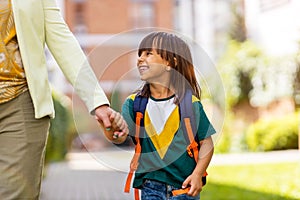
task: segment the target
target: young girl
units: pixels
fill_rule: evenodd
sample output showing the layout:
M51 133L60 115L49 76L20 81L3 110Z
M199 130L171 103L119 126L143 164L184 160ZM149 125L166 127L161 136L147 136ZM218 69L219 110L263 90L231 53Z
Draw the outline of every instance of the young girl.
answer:
M141 152L138 156L138 161L133 168L137 168L135 174L133 185L134 188L141 189L141 194L142 200L164 200L166 199L179 200L199 199L203 184L201 179L209 164L213 154L213 143L211 137L215 132L204 111L200 99L200 88L196 80L190 49L186 43L180 38L174 34L163 32L153 32L146 36L141 42L139 46L138 53L137 67L139 71L141 80L146 81L141 90L127 98L122 107L122 114L128 125L130 135L133 139L141 148ZM192 110L189 112L194 112L197 128L196 133L196 137L201 146L199 151L198 162L189 156L186 150L187 145L180 117L180 103L188 90L192 90ZM141 129L138 141L135 137L135 114L133 110L133 104L134 100L138 95L149 99L148 100L144 116L144 129ZM116 143L122 143L126 138L126 134L110 136L111 140ZM180 195L174 195L172 191L181 189L187 192ZM114 120L122 119L116 112Z

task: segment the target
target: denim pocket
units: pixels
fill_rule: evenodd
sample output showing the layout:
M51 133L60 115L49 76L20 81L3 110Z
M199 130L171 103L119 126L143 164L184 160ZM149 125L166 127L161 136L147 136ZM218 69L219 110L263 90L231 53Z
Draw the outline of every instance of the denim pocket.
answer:
M147 179L146 179L143 184L141 196L142 198L142 200L166 200L166 195L167 191L166 186L164 183L159 182Z

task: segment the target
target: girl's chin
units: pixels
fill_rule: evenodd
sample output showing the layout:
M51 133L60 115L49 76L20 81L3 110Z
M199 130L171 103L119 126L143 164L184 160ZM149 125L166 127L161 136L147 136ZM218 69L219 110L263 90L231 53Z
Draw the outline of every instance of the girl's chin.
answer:
M147 78L142 75L140 75L140 79L143 81L147 81Z

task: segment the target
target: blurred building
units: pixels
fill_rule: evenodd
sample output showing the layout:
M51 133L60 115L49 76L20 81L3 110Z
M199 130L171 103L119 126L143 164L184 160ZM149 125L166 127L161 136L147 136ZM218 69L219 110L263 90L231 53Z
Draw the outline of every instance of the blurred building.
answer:
M229 8L230 1L214 0L124 0L118 1L114 0L57 0L60 8L65 19L71 30L75 35L86 54L99 80L102 87L110 98L113 108L120 109L121 104L127 95L136 89L140 86L138 73L136 69L136 50L141 39L148 32L150 27L154 29L176 31L196 41L209 55L214 61L221 53L222 49L225 45L227 24L230 21ZM53 60L49 59L50 73L50 80L54 86L69 96L73 98L74 116L78 132L92 132L100 128L94 124L89 124L86 110L81 101L77 96L73 96L73 89L67 82Z
M279 56L285 55L292 54L298 51L298 43L300 39L300 18L300 0L245 0L246 16L246 22L248 33L248 37L253 40L257 43L268 53L272 55Z
M136 57L135 51L139 42L143 35L143 28L150 27L176 31L192 39L200 45L214 61L216 60L223 51L226 43L228 27L231 18L230 11L230 1L214 0L152 0L123 0L119 1L111 0L58 0L60 6L65 19L71 30L75 35L88 56L97 75L101 83L106 92L110 92L114 86L116 81L122 81L124 85L131 84L125 81L134 78L138 81L138 76L135 69ZM52 76L53 81L60 87L62 87L60 75ZM68 86L63 86L62 90L67 92L72 88ZM130 85L124 88L127 89L132 88Z
M225 50L228 37L228 33L232 24L232 3L238 1L242 2L242 11L245 15L247 34L248 38L253 40L271 54L284 54L295 52L298 47L300 21L295 19L300 18L300 2L296 0L221 0L125 0L118 1L112 0L58 0L66 21L84 49L91 59L93 66L103 85L106 90L110 90L109 86L110 82L118 80L132 69L134 69L136 56L134 52L142 35L141 28L148 27L156 27L173 30L185 35L195 40L207 53L211 57L213 61L217 61L219 57ZM124 56L129 54L133 52L133 56ZM136 36L131 34L136 32ZM131 33L126 35L126 32Z
M228 39L228 33L232 19L231 8L232 0L176 0L175 6L174 29L194 39L197 44L201 46L213 61L216 61L224 51L226 43Z
M137 56L135 51L144 32L140 28L149 27L158 27L166 29L173 29L174 2L171 0L155 1L157 0L124 0L120 1L110 0L63 0L63 6L65 19L71 30L75 35L88 56L89 60L92 65L95 72L101 82L101 85L108 94L114 89L117 80L123 83L118 85L128 90L132 88L127 80L132 79L138 79L137 72L135 72L136 60Z
M295 108L293 96L294 90L293 86L294 82L294 77L293 77L297 70L297 65L290 58L294 57L299 50L300 34L300 20L296 20L300 18L300 0L245 0L245 16L248 34L248 37L261 47L267 55L280 59L287 60L282 66L278 66L277 69L284 69L279 73L269 74L270 80L274 80L274 84L269 87L269 91L270 95L261 102L263 102L269 99L273 99L273 102L266 106L261 108L261 116L279 116L288 113L294 112Z

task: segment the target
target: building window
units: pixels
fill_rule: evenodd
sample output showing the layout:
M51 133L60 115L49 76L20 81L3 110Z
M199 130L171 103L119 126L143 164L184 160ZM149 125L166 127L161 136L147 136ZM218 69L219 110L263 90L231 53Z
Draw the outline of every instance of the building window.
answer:
M130 15L133 28L150 27L156 26L155 25L155 17L154 2L152 1L137 1L137 0L132 2L132 6L130 10Z
M80 0L81 1L77 0L73 2L75 3L74 7L75 6L74 12L75 14L74 21L74 33L77 34L85 33L87 32L87 28L85 23L84 14L84 1Z

